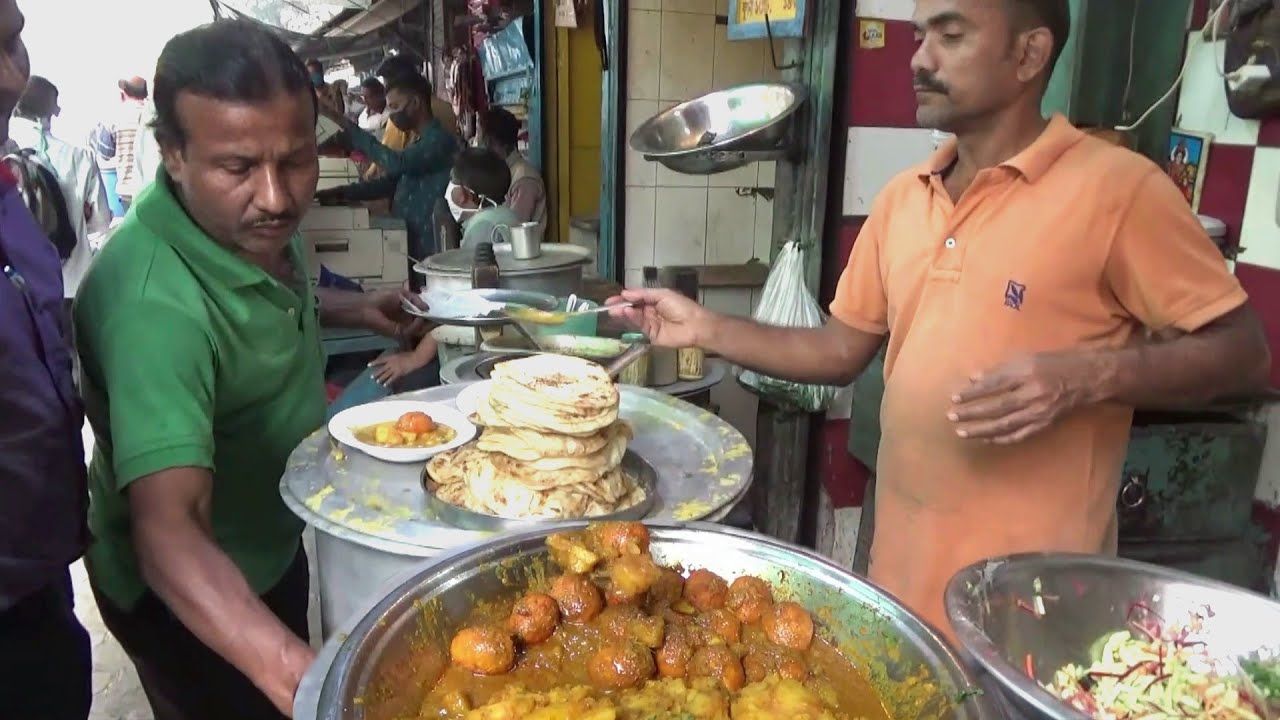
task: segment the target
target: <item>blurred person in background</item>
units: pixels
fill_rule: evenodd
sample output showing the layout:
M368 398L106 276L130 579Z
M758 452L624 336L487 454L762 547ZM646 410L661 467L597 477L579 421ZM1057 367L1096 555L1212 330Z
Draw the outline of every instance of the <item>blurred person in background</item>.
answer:
M52 119L59 114L58 90L51 82L41 76L32 76L16 105L10 125L10 137L20 148L32 150L37 160L50 170L57 179L68 217L76 237L76 245L70 256L62 264L63 287L68 321L70 304L92 257L91 238L105 232L109 227L111 216L106 195L95 158L89 149L67 143L51 134Z
M510 227L521 222L510 207L502 203L511 188L511 173L505 158L486 148L466 148L459 155L452 170L445 196L445 200L453 218L461 227L461 247L471 249L482 242L503 242L507 239L494 234L498 227Z
M86 720L92 699L90 638L74 613L74 590L68 567L82 555L90 539L84 518L88 499L82 438L83 410L74 385L69 341L62 329L63 292L58 253L25 206L14 174L0 165L0 264L5 276L0 282L0 676L0 715L9 718L39 718L43 720ZM21 34L25 21L14 0L0 0L0 141L9 144L10 113L26 87L30 64Z
M492 107L480 116L481 144L504 158L509 167L511 176L510 186L503 203L511 210L516 222L537 222L539 231L545 232L547 225L547 211L545 183L539 170L523 156L518 147L521 123L513 114L503 108Z
M147 80L137 75L128 79L118 81L121 103L114 120L102 124L93 136L93 146L108 173L104 178L109 200L113 192L118 199L118 205L112 204L113 214L123 216L139 191L145 186L137 176L135 157L135 145L140 132L144 132L149 115L147 104L149 93ZM112 173L115 177L113 185Z
M387 123L386 94L384 85L375 77L371 77L364 80L361 85L361 91L364 107L357 120L357 125L365 131L376 136L381 135L385 130Z
M436 96L429 80L422 76L419 66L406 55L401 54L388 57L377 69L376 74L388 89L392 83L400 79L412 76L423 77L430 97L430 112L444 130L461 142L461 134L458 128L457 119L452 107L448 102ZM403 130L387 121L382 132L381 144L392 150L403 150L415 137L413 130ZM376 178L384 171L374 163L364 173L365 180Z
M455 156L460 148L458 138L447 133L431 112L431 85L422 75L408 74L391 81L387 89L387 105L390 126L417 137L401 151L382 145L375 136L363 130L339 113L335 108L322 106L321 112L343 129L351 150L358 152L384 169L385 174L374 179L317 192L316 197L322 204L335 205L391 198L391 211L406 222L410 258L426 258L440 250L432 225L431 216L436 200L444 195ZM422 276L410 269L411 287L421 286Z

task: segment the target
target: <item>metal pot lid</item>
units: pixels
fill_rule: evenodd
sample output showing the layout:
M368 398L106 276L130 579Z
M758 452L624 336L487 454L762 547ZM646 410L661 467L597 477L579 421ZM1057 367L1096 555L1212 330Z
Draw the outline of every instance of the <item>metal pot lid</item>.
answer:
M512 254L510 243L494 244L500 274L515 276L540 273L589 263L591 258L588 249L565 243L549 243L542 243L540 257L528 260L518 260ZM459 248L432 255L422 262L415 265L415 270L421 274L434 273L463 274L470 275L474 265L474 249Z
M336 443L322 427L302 442L292 453L279 488L284 501L291 511L318 530L379 551L408 556L428 556L440 550L485 539L493 534L459 529L427 514L421 483L422 463L386 463ZM718 517L744 495L752 479L753 453L744 436L726 421L693 405L654 390L621 385L621 416L632 424L636 435L628 447L653 467L657 477L657 501L646 522L684 522ZM389 397L452 404L466 384L455 384Z

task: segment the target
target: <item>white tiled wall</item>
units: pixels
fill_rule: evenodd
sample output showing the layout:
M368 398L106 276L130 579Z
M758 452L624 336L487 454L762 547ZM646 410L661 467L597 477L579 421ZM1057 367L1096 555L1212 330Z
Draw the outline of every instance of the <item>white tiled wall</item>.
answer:
M865 17L905 21L910 19L914 8L915 0L856 0L856 13L858 17Z
M1237 118L1229 112L1225 99L1224 81L1220 74L1224 59L1225 40L1210 44L1202 41L1199 31L1188 34L1188 53L1187 68L1179 94L1176 125L1182 129L1213 134L1216 144L1253 145L1258 141L1259 121Z
M676 174L628 149L625 169L626 199L624 267L628 286L640 283L640 269L647 265L732 264L745 262L753 257L768 260L772 230L773 201L746 192L752 188L774 188L774 163L755 163L734 171L708 176ZM714 90L746 82L779 79L768 60L767 41L728 41L726 26L715 24L716 13L727 14L727 0L632 0L629 11L627 106L627 135L655 113Z
M876 196L895 175L927 159L935 149L935 139L932 130L915 128L853 127L848 129L843 204L843 213L847 216L867 215Z
M754 163L734 171L708 176L690 176L673 172L628 149L624 172L626 191L624 282L629 287L641 285L643 266L739 264L754 258L769 260L773 223L773 201L748 191L753 188L774 188L775 163ZM726 26L716 24L715 17L728 14L728 0L629 0L627 107L627 136L657 112L711 91L743 83L780 80L769 60L767 41L728 41ZM713 390L713 400L721 406L721 416L737 427L754 445L756 399L730 379ZM758 292L737 288L705 290L702 301L710 308L731 314L751 315Z

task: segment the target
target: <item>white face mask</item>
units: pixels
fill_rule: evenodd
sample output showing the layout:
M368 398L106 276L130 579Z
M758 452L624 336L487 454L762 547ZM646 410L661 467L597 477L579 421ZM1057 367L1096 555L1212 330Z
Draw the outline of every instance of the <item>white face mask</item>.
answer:
M479 198L480 202L480 208L465 208L457 204L454 199L454 191L457 189L465 189L451 180L446 189L446 193L445 198L452 215L457 222L463 224L481 208L485 208L485 202L492 206L496 206L496 203L482 195L476 194Z

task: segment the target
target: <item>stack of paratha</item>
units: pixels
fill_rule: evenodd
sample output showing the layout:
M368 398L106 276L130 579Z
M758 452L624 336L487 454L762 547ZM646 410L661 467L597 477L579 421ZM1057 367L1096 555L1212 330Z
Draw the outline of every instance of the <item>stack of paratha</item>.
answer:
M644 491L620 467L632 433L629 424L618 419L619 393L614 383L598 364L574 357L546 354L512 360L495 366L487 390L478 396L476 413L470 419L483 429L475 442L433 458L426 467L436 496L445 501L474 511L514 519L555 519L605 515L641 502Z

